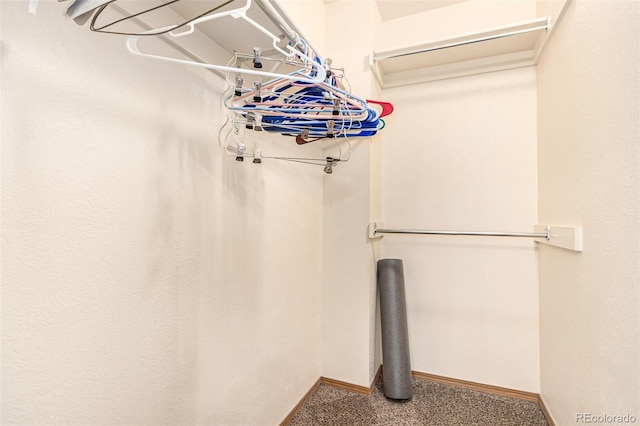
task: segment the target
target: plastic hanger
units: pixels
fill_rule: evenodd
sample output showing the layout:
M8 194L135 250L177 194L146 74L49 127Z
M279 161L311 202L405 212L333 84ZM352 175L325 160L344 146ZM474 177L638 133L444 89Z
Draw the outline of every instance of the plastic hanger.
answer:
M340 104L338 109L331 101L340 101L337 97L327 98L319 94L327 93L325 84L312 85L287 82L280 87L281 81L273 81L261 86L261 91L248 90L240 97L241 88L235 87L235 96L224 96L224 106L231 112L237 114L229 119L242 125L250 114L251 121L260 116L261 130L280 133L289 136L296 136L296 143L302 144L321 139L338 137L373 136L380 128L381 123L377 111L367 106L366 102L350 95L343 91L338 92L340 96L348 96L358 100L353 111ZM243 97L246 103L235 106L230 105L229 100ZM299 89L290 93L282 92L283 88L288 90Z
M362 120L370 117L366 101L341 89L337 85L324 82L310 84L303 82L294 82L275 79L260 86L260 93L253 89L237 88L235 95L225 97L225 106L231 110L244 112L251 111L265 115L278 115L293 118L307 118L310 114L316 119L345 119Z
M259 91L236 87L235 96L225 97L225 106L232 110L245 113L250 111L267 116L279 116L293 119L297 118L302 119L324 119L329 120L344 119L373 121L393 113L393 105L388 102L372 100L363 100L346 92L338 86L334 75L329 70L327 81L313 85L279 80L273 80L261 86ZM370 104L381 106L381 112L376 116L372 116Z
M394 111L394 107L391 103L382 101L372 100L367 99L366 102L370 104L376 104L381 106L382 110L379 115L380 118L384 117L390 114Z

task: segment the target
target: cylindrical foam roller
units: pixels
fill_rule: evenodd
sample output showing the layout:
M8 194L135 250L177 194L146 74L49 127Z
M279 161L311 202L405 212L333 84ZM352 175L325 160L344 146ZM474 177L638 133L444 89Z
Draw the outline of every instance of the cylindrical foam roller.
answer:
M392 399L411 399L413 395L410 360L404 281L403 264L401 259L382 259L377 262L377 282L380 304L383 362L383 392L386 397Z

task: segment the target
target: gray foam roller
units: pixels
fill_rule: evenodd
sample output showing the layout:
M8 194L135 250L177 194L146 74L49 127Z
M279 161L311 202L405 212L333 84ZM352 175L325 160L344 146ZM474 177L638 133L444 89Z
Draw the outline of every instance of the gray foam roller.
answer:
M383 362L383 392L386 397L392 399L411 399L413 395L410 360L404 281L403 264L401 259L382 259L377 262L377 282L380 304Z

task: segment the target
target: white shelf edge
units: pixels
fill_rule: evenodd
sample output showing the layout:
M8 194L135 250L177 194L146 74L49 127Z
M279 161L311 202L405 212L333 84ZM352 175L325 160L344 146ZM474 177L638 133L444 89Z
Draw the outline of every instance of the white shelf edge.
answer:
M542 17L531 20L500 27L496 27L481 31L395 49L372 52L369 59L370 69L381 88L386 88L431 81L441 80L469 75L535 65L537 57L536 47L541 45L540 39L548 30L550 21L549 17ZM491 41L511 35L519 35L524 33L540 31L540 33L533 43L528 43L518 51L468 60L452 61L440 65L412 68L400 71L384 73L380 65L383 61L411 55L427 55L431 52L474 43L482 43L484 38Z
M482 31L467 33L455 36L393 49L375 51L374 54L376 61L383 61L401 55L415 54L423 50L430 49L437 49L446 48L452 44L469 42L473 40L511 32L527 30L545 25L549 22L547 17L542 17L513 24L486 29Z

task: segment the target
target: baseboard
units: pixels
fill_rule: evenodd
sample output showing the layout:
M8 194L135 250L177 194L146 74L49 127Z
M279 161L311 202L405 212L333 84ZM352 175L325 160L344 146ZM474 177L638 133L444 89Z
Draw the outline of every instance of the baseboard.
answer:
M351 391L367 395L371 395L371 388L365 386L357 385L342 381L324 377L320 377L320 383L324 384L345 390Z
M319 378L305 395L301 399L280 424L280 426L286 426L290 422L293 417L305 404L308 400L313 394L320 385L322 381L322 378Z
M445 377L421 372L412 371L412 376L417 379L427 380L462 387L487 393L514 398L531 402L539 403L539 394L506 388L469 381Z
M321 384L324 384L330 386L367 395L371 395L372 391L380 376L382 371L382 366L379 367L369 387L357 385L346 382L325 377L320 377L312 387L297 404L280 424L280 426L286 426L296 413L300 410Z
M548 409L545 404L543 399L541 395L539 395L538 402L539 405L547 422L549 426L555 426L555 423Z
M452 378L414 371L412 371L412 377L417 379L438 382L445 384L457 386L496 395L509 397L536 403L540 406L549 426L556 426L540 395L535 393L518 390ZM302 407L313 394L320 385L322 384L370 396L382 372L382 364L378 369L369 387L354 384L342 381L324 377L320 377L312 387L298 403L279 426L285 426Z

